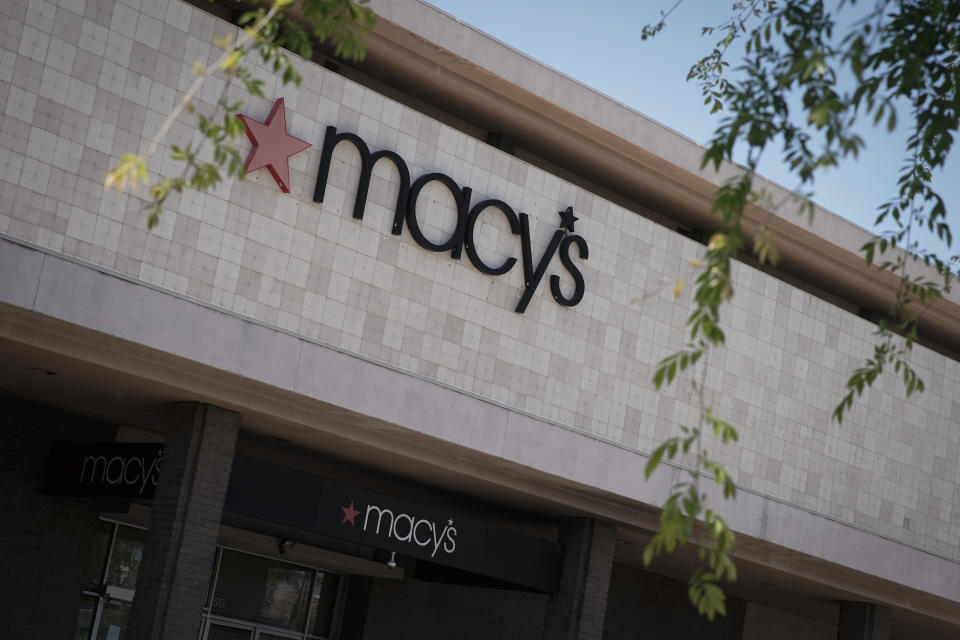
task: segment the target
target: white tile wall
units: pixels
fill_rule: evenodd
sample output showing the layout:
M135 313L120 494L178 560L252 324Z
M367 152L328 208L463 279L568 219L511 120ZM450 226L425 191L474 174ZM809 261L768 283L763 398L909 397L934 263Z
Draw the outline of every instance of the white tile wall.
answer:
M124 0L16 1L0 3L0 231L289 330L430 377L516 408L647 452L681 423L696 420L697 411L689 380L657 393L650 384L654 365L684 340L689 293L674 301L671 289L679 276L689 278L697 244L319 67L304 64L304 86L283 88L267 70L257 69L270 100L250 99L243 113L263 120L276 97L286 97L288 130L315 146L291 160L292 193L283 195L265 169L206 194L189 193L173 200L157 228L148 232L138 198L103 192L102 181L113 157L141 149L189 81L192 63L217 56L210 42L232 28L176 0L143 3ZM871 351L873 325L752 269L737 266L735 301L724 311L728 343L711 357L707 397L716 412L740 427L741 443L720 454L745 486L955 558L960 557L960 428L960 365L919 347L911 355L928 388L922 396L906 399L899 381L885 377L858 403L842 426L829 420L846 376ZM525 315L513 311L524 284L521 264L498 279L481 275L466 260L423 251L405 231L399 238L390 234L397 175L389 162L376 166L363 223L351 218L358 160L348 144L338 147L322 207L311 200L324 128L331 124L360 135L374 149L394 149L408 162L412 178L437 170L474 189L473 202L496 197L529 214L537 259L558 223L557 210L574 205L578 231L589 243L590 259L582 264L587 294L576 308L560 308L549 294L549 274L560 273L566 288L571 284L555 258ZM490 264L520 253L520 246L501 216L490 211L479 222L480 253ZM431 184L419 202L423 231L434 240L444 237L452 224L445 190ZM191 123L174 126L166 145L195 138ZM201 92L201 108L209 108L223 86L214 80ZM161 154L151 165L173 173L177 167Z

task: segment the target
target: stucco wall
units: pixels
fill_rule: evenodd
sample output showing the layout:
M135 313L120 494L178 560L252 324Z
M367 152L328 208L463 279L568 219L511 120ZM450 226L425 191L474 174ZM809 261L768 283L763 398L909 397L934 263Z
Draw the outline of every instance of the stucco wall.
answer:
M0 66L0 233L142 280L305 337L381 361L522 411L645 451L697 415L689 381L658 394L650 382L655 363L682 344L690 290L674 300L673 284L694 274L688 263L701 250L697 244L315 65L303 64L303 87L281 87L276 77L260 69L268 100L250 100L243 113L263 121L276 97L285 97L289 132L315 146L291 159L292 192L285 196L264 169L207 194L189 194L173 201L156 229L148 232L139 199L103 192L103 175L118 154L141 149L191 77L192 62L217 55L210 41L231 27L176 0L59 2L4 3ZM958 363L917 347L910 358L928 386L924 395L907 399L896 379L881 379L840 426L829 420L846 375L871 352L873 325L748 267L736 267L736 298L726 311L727 347L712 356L707 399L721 415L740 427L741 443L726 456L740 485L953 558L960 556L960 516L957 505L960 407ZM558 273L568 294L572 283L555 256L525 314L513 312L524 285L521 264L499 278L481 274L466 260L424 250L408 234L389 234L397 174L388 162L376 165L364 221L351 219L357 157L346 143L337 148L323 205L311 201L326 126L360 135L374 149L390 149L406 159L412 179L436 170L473 189L472 202L495 197L530 215L535 263L560 221L556 211L573 205L590 258L577 261L586 279L586 295L575 308L560 307L549 294L549 276ZM490 263L521 254L520 242L497 214L484 214L477 234L481 255ZM427 237L438 242L452 226L448 194L434 183L425 189L417 210ZM215 101L221 81L211 80L201 93L201 109ZM192 135L189 123L175 126L167 143L182 143ZM159 158L152 165L174 172L177 167Z

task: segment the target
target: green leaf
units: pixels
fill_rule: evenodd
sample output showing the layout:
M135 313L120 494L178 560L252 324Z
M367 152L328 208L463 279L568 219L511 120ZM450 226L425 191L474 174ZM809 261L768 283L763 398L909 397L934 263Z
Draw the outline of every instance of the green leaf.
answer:
M645 466L644 473L646 478L649 479L651 475L659 465L666 451L667 446L666 442L656 448L651 454L650 458Z

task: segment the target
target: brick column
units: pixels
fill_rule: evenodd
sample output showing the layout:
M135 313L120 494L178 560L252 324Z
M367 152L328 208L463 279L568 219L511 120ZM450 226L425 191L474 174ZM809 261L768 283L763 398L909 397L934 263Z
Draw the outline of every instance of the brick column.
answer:
M559 590L549 598L543 636L544 640L602 640L607 598L614 552L616 527L611 524L588 518L574 518L561 522L559 539L564 548L564 556Z
M892 617L890 608L870 603L845 601L841 603L838 625L837 640L887 640L891 637Z
M178 403L176 407L176 423L167 435L159 480L153 503L151 518L126 637L136 640L188 640L198 637L203 604L209 587L215 553L215 548L240 420L240 414L209 405L194 403Z

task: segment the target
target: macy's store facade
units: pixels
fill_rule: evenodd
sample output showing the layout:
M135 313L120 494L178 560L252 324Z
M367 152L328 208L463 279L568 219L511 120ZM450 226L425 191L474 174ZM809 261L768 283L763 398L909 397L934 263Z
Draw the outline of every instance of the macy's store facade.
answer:
M397 606L392 591L406 580L424 584L425 593L407 596L414 607L433 590L448 602L461 590L503 595L489 599L491 613L508 607L523 617L535 611L559 585L559 545L496 523L463 516L464 504L426 506L329 479L283 464L240 455L234 457L212 564L177 569L195 583L209 583L199 620L202 638L314 638L361 637L364 632L391 638L394 612L380 622L376 618ZM132 637L130 615L142 572L149 569L147 506L160 499L158 470L165 446L152 443L53 442L43 492L61 501L70 496L99 496L99 514L91 531L75 530L71 533L88 538L82 565L83 588L74 638ZM187 634L199 621L187 619L166 633ZM385 611L370 608L370 598L386 599ZM362 473L365 484L371 484L370 473ZM495 624L481 633L497 633ZM199 409L181 405L181 412ZM336 467L320 466L330 474Z
M717 454L735 474L739 498L723 508L738 536L739 581L730 587L727 617L709 624L691 612L684 587L697 554L688 549L643 569L642 552L677 468L643 481L648 451L697 413L688 382L657 393L650 382L656 362L683 342L689 299L671 293L709 232L709 200L720 178L700 172L697 145L416 0L375 1L380 18L363 65L303 64L304 85L290 88L261 68L268 100L251 100L244 109L251 158L247 178L174 200L151 231L135 198L102 191L111 158L145 143L214 39L233 29L219 5L113 0L6 5L0 57L0 463L1 619L5 637L142 638L745 638L953 638L960 628L960 515L955 506L960 442L958 298L938 302L924 318L930 340L911 355L928 385L924 395L907 399L895 384L880 383L840 426L828 414L845 374L871 350L870 310L887 305L891 286L855 254L866 234L823 210L809 226L779 212L750 212L784 239L782 272L737 264L727 346L715 355L707 385L715 410L742 428L743 442ZM183 144L193 130L177 124L167 144ZM198 102L207 108L219 90L214 83Z

